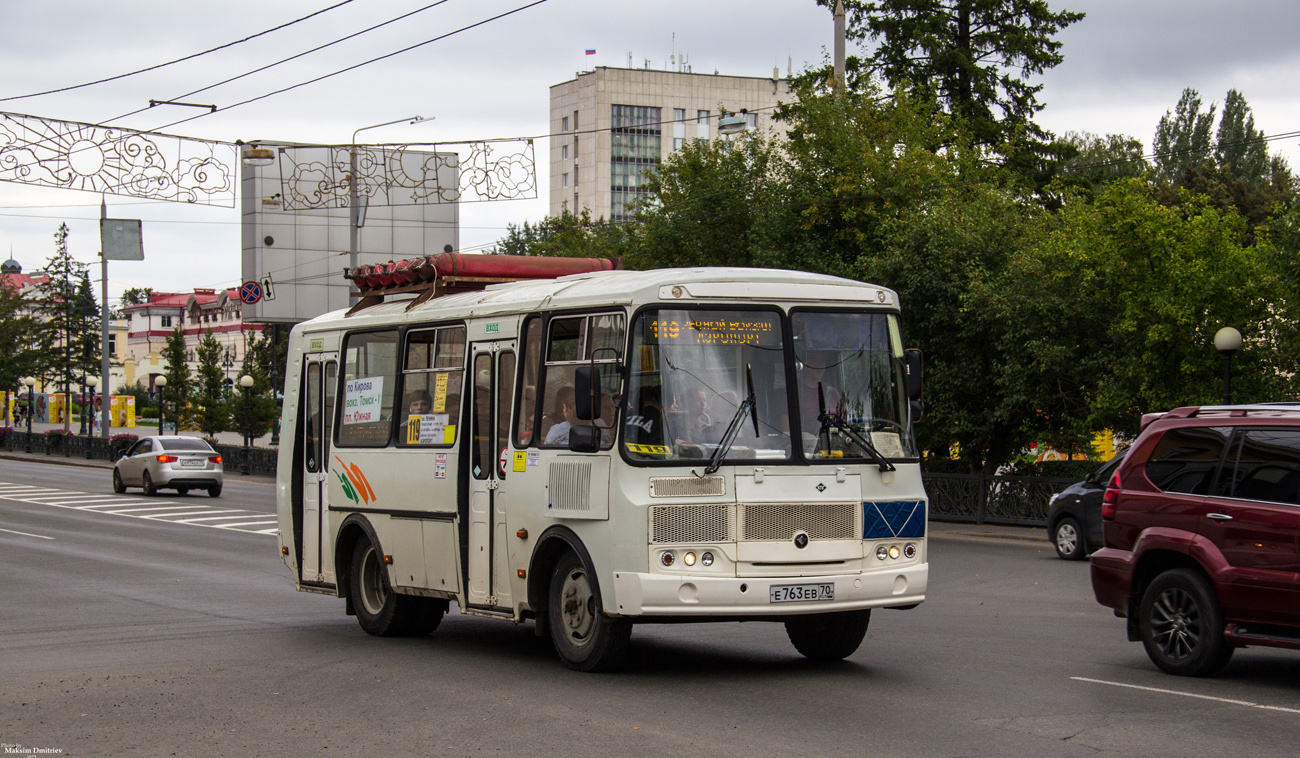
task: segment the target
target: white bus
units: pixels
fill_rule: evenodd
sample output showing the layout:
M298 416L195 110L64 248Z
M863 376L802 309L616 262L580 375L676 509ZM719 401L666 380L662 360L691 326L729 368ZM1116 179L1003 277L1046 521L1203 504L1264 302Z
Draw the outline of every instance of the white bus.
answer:
M454 599L462 613L520 623L532 618L538 636L549 636L565 666L590 671L617 666L636 622L781 620L798 652L815 659L841 659L854 652L865 636L872 608L915 608L927 587L926 499L912 427L921 406L920 353L902 346L897 295L886 287L792 271L720 268L602 271L500 283L507 256L472 256L448 263L443 255L418 264L440 272L432 283L371 276L353 272L365 295L357 306L295 326L290 340L277 491L281 553L300 590L342 597L365 631L380 636L431 633ZM545 263L533 260L524 276L547 276Z

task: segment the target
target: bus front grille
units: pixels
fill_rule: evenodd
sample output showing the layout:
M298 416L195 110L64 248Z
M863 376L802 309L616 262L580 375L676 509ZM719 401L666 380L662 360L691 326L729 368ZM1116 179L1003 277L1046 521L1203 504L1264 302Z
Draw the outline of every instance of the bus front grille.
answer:
M783 503L759 503L743 504L739 506L740 536L741 541L785 541L793 539L798 532L805 532L811 540L834 539L861 539L863 526L861 503L842 503L789 504Z
M651 543L656 544L705 543L734 542L733 507L726 504L704 504L695 505L654 506L650 508L650 521Z

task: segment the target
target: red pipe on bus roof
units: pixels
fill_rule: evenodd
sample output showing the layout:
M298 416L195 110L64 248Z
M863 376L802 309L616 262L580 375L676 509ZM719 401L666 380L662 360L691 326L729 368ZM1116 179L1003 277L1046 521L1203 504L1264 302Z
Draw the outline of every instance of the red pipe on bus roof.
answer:
M433 257L433 263L439 276L487 277L523 279L546 279L581 273L613 270L618 268L614 260L602 258L580 258L473 254L469 255L452 252L445 252Z

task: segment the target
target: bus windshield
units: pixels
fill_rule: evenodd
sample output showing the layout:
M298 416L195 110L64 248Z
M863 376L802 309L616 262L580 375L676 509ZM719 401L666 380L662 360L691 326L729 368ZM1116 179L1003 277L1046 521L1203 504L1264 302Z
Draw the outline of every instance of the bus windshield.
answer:
M757 399L758 435L747 410L738 422L739 429L724 461L790 459L791 441L785 420L789 418L781 317L776 310L662 309L642 311L633 328L630 380L626 400L624 442L627 455L634 462L711 458L751 390Z
M884 458L913 458L918 455L909 420L904 355L897 315L884 313L800 310L791 315L802 448L807 459L872 457L862 443L868 443Z

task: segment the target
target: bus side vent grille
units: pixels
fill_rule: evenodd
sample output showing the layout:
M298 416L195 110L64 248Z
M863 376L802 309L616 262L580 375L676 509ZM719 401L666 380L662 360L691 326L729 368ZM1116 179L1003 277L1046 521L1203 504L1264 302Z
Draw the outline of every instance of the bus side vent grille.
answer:
M860 517L861 505L856 503L792 504L768 503L740 505L740 524L741 540L754 541L785 541L793 539L798 532L804 532L812 539L860 539L862 527Z
M720 496L725 494L725 485L724 478L720 476L712 476L700 477L691 476L687 477L652 477L649 484L651 497L680 497L703 496Z
M651 542L657 544L725 542L734 541L732 507L726 504L707 504L709 505L655 506L650 508L651 530Z
M590 495L592 468L591 463L551 463L549 470L548 490L549 496L549 506L552 510L571 512L585 512L591 509Z

